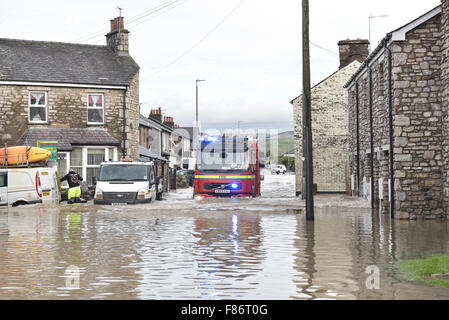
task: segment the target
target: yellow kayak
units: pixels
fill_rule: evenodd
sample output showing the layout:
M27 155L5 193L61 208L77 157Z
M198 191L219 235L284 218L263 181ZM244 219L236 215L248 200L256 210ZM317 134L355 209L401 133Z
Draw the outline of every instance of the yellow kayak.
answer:
M33 163L45 161L51 157L51 152L45 149L40 148L36 147L22 146L14 146L16 147L0 148L0 165L6 164L6 158L5 153L7 156L7 164L10 165L22 164L26 164L27 160L27 152L28 154L28 163Z

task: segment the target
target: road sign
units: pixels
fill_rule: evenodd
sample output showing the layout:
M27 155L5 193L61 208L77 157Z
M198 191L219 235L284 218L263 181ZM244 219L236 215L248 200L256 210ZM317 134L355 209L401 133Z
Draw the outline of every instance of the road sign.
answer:
M37 143L37 147L45 149L51 152L52 154L50 158L47 160L51 160L57 162L58 160L57 156L58 148L58 141L44 141L38 140Z

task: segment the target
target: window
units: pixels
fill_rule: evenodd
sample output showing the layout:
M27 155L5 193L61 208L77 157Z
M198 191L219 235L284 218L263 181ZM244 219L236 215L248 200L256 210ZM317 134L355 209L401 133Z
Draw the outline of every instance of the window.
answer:
M108 157L107 161L111 162L115 160L113 160L114 158L114 148L108 148Z
M82 148L73 148L73 149L70 155L70 168L74 170L81 175L83 163L82 158Z
M7 173L0 173L0 187L7 187Z
M47 92L29 92L29 122L34 123L47 123Z
M103 124L104 122L104 95L102 94L88 94L88 124Z
M150 128L141 126L140 129L140 145L148 149L149 149L149 129Z
M86 178L87 184L90 186L94 185L94 182L93 177L98 178L100 166L101 163L105 161L105 149L87 149L87 159Z
M378 82L378 86L377 95L382 96L384 95L384 85L385 81L384 76L384 64L382 63L381 62L378 66L378 75L379 73Z

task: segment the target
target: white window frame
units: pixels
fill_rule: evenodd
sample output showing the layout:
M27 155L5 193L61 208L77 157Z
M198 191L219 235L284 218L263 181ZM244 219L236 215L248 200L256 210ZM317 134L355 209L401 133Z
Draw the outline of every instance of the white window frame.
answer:
M45 91L33 90L35 91L29 91L28 100L28 123L33 124L43 124L48 123L48 93L49 92ZM31 116L31 107L36 108L45 108L45 117L46 117L45 121L40 121L32 120L30 116ZM31 95L34 93L43 93L45 98L45 104L43 105L31 105Z
M101 166L97 165L88 165L88 149L105 149L105 162L109 162L109 149L112 148L113 150L113 158L112 156L113 161L118 161L118 150L116 146L80 146L81 149L82 147L82 171L81 175L83 179L87 179L87 168L98 168Z
M87 104L86 102L87 108L87 124L90 125L104 125L105 123L105 106L104 93L88 93L87 96ZM102 110L103 117L103 121L101 122L89 122L89 112L90 108L92 110ZM92 95L98 95L102 97L102 107L93 107L89 106L89 96L91 96Z

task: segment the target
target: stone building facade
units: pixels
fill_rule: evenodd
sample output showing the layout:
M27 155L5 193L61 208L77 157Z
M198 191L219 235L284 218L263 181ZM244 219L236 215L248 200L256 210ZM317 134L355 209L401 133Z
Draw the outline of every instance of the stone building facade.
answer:
M373 208L399 219L415 219L419 217L429 219L447 217L447 169L449 158L447 151L447 115L448 103L447 90L448 84L447 73L448 19L447 0L443 0L441 6L437 7L404 26L389 33L365 61L347 84L349 106L350 160L351 194L371 200Z
M361 61L367 57L369 41L365 40L345 40L338 43L340 51L340 69L313 87L311 91L313 148L314 170L314 182L319 193L346 193L349 176L347 175L348 161L347 157L348 151L348 118L347 95L344 85L361 65ZM296 195L300 194L302 189L303 173L303 159L302 99L302 95L291 101L293 105L294 125L295 160L296 182Z
M36 145L37 140L46 140L59 141L58 150L60 174L65 174L71 166L77 169L91 183L99 167L99 162L106 160L117 160L123 156L139 159L139 67L128 53L128 32L123 27L123 17L111 20L111 31L106 36L108 45L102 46L8 39L0 39L0 145ZM120 33L117 27L121 23Z

